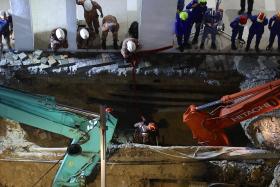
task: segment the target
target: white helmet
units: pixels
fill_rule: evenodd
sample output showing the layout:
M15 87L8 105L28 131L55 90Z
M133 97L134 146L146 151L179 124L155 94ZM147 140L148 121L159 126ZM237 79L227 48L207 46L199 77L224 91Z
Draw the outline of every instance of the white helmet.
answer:
M80 33L81 38L85 40L89 38L89 33L87 29L83 28L81 29L79 35Z
M87 11L91 11L93 7L91 0L85 0L83 5L84 5L85 10Z
M135 52L136 48L136 44L132 41L128 41L127 44L127 50L130 52Z
M64 31L60 28L56 29L56 32L55 32L57 39L61 41L65 39L65 35Z

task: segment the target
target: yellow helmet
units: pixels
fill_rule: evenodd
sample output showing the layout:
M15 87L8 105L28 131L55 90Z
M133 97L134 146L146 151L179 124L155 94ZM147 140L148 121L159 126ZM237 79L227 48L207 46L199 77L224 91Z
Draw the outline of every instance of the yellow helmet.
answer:
M179 13L179 16L182 21L183 21L187 20L188 16L188 13L184 11L183 11Z
M276 14L276 17L279 21L280 19L280 11Z

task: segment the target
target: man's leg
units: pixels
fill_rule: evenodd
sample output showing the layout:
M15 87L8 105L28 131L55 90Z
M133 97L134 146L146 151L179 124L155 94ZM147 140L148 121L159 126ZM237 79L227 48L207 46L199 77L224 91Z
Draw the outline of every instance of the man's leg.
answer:
M112 33L113 37L113 43L114 49L118 49L118 42L117 44L118 40L118 32L114 32Z
M252 14L253 7L254 1L255 0L247 0L248 2L248 10L247 14L250 15Z
M192 44L197 44L198 42L198 38L200 33L201 27L201 22L196 22L195 27L196 29L195 34L193 39Z
M204 30L201 41L200 48L200 49L204 49L204 43L206 38L209 33L208 29L209 31L208 27L205 27Z
M190 45L189 40L191 32L191 26L193 25L190 25L187 29L185 34L184 35L184 45L183 43L184 47L186 47L188 49L192 48L191 47L191 43Z
M217 31L218 30L211 28L210 32L211 34L212 43L211 44L211 48L215 50L217 49L216 42L216 37Z
M245 9L245 1L247 0L240 0L240 4L241 8L239 12L238 13L239 15L244 13Z
M231 43L231 48L232 50L236 50L237 48L235 42L238 32L237 30L232 30Z
M108 31L109 33L108 29L107 31L102 31L102 38L101 36L102 40L102 49L106 49L106 39L108 35Z
M248 38L247 41L246 49L244 50L248 51L250 48L251 43L253 38L255 34L256 33L249 32Z
M272 48L276 35L276 33L272 31L270 32L269 43L266 49L266 50L270 50ZM278 38L279 40L279 37Z
M91 15L87 14L84 14L84 17L87 24L90 30L93 31L93 18L92 20Z
M179 49L182 53L184 50L183 41L182 43L183 36L181 35L176 35L177 37L177 41L179 48Z
M259 46L262 36L262 34L256 34L256 40L255 49L258 53L259 51Z
M96 35L97 34L99 34L99 27L100 27L99 23L98 16L93 18L93 23Z
M278 40L278 51L280 51L280 30L277 34Z

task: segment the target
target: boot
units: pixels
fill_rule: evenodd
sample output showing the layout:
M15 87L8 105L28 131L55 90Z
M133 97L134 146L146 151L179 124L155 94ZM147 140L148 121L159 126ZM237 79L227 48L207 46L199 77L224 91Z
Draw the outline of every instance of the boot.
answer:
M198 38L195 37L192 41L192 43L193 45L198 43Z
M115 39L113 43L114 49L118 49L118 45L116 40Z
M233 42L231 45L231 49L233 50L237 50L237 48L235 44Z
M266 48L266 51L270 51L272 47L273 46L269 44Z
M255 47L255 51L258 52L260 52L259 46L257 44Z
M244 39L240 38L238 38L239 41L243 43L247 43L246 42Z
M250 47L249 45L246 45L245 51L249 51Z
M192 47L190 43L188 42L184 44L184 47L187 49L191 49Z
M180 52L184 52L184 48L183 45L180 45L178 48Z
M244 11L246 10L242 10L242 9L238 11L238 15L244 14Z
M106 47L106 41L104 39L102 42L102 49L104 49L105 51Z
M200 49L204 49L204 43L201 43L200 45Z
M217 48L216 44L214 43L211 44L211 49L216 50Z

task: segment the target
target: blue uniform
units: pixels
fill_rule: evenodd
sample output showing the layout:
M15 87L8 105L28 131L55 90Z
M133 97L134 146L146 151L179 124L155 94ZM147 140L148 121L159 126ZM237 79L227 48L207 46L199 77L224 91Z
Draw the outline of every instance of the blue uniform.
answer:
M194 38L194 40L198 41L197 40L200 33L201 23L203 19L204 15L207 10L207 5L203 6L198 3L198 0L192 0L186 7L187 10L191 10L189 15L190 23L190 31L187 36L187 39L189 39L191 33L191 29L192 29L194 23L196 23L196 30ZM198 4L197 6L193 8L192 6L196 4Z
M254 36L256 35L256 48L258 48L260 41L264 32L264 28L268 23L268 19L266 18L265 17L262 23L261 21L261 23L257 21L257 17L259 16L254 15L256 16L251 16L250 18L252 22L252 24L249 30L249 33L247 43L246 49L248 50L250 47L250 45Z
M218 28L217 28L220 24L222 20L223 16L223 13L221 11L217 11L210 9L208 9L205 14L204 19L204 23L205 25L203 34L201 42L201 49L202 47L203 49L205 40L209 33L211 35L212 43L212 48L216 48L216 44L215 43L216 39L216 35L218 32ZM213 13L214 15L210 14L213 12L211 11L215 11Z
M271 48L274 42L276 36L277 34L278 40L278 49L280 49L280 20L275 17L277 16L272 16L274 17L270 18L268 27L270 30L270 35L268 48Z
M238 39L240 39L241 40L243 35L244 27L244 26L240 24L240 16L236 17L230 24L231 29L232 27L232 32L231 41L233 45L235 45L235 41L238 34Z
M8 20L2 19L0 19L0 34L3 34L5 37L8 33L9 35L9 24Z
M186 38L188 31L190 27L190 23L189 19L188 19L184 21L180 19L179 14L180 13L176 13L175 31L175 33L177 37L177 41L179 46L183 46L187 42ZM184 38L184 43L183 41Z

